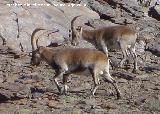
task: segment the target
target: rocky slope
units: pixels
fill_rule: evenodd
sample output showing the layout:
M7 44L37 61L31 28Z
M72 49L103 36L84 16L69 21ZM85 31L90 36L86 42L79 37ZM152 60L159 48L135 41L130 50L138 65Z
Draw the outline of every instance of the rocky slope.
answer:
M125 114L132 113L141 114L160 113L160 67L159 69L160 61L160 29L159 12L160 2L156 0L81 0L29 0L5 0L0 2L0 44L0 104L0 113L5 114L13 113L16 114L62 114L82 114L80 113L89 114L107 114ZM70 88L67 96L59 95L59 94L55 86L52 82L52 78L54 75L54 70L50 68L47 64L43 63L37 67L30 66L30 58L29 53L31 50L30 38L34 29L38 27L45 28L46 30L37 34L40 39L39 44L45 46L52 44L53 42L60 43L69 38L70 21L77 15L83 15L75 21L75 26L81 25L87 29L94 29L87 25L90 25L96 28L98 28L105 26L111 26L117 24L126 25L137 31L139 40L136 45L136 49L138 57L139 74L132 74L132 57L128 66L126 65L123 69L117 68L110 71L113 77L117 80L119 88L123 94L123 98L120 100L115 100L115 92L110 84L101 81L102 85L98 91L95 97L90 96L90 91L93 86L92 78L88 72L80 74L73 74L69 77L68 84ZM116 67L122 56L122 54L118 52L110 52L111 58L114 62ZM92 45L82 40L79 47L86 47L95 48ZM70 44L66 45L58 48L64 48L70 46ZM77 7L74 3L81 3ZM57 29L59 32L54 33Z

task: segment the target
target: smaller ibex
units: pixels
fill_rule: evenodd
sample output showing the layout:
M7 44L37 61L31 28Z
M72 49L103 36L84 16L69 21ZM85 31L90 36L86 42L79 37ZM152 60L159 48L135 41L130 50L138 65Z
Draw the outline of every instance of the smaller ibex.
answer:
M42 29L35 29L31 37L31 42L33 49L31 61L32 66L33 65L39 65L41 60L43 60L47 62L51 67L55 69L56 74L54 77L54 81L60 93L64 93L67 91L67 79L69 74L74 72L84 70L88 68L93 78L94 83L94 87L92 93L94 95L99 84L99 75L103 75L107 81L113 85L115 89L117 94L117 98L119 98L121 97L120 92L117 86L116 82L111 76L109 72L109 60L107 56L102 52L94 49L84 48L68 48L57 50L50 49L46 47L38 46L37 43L38 39L35 37L34 36L36 32L37 31ZM56 78L62 76L63 76L64 91L62 92L62 91ZM34 48L37 47L36 49Z
M126 26L119 26L121 25L115 26L106 27L102 28L93 30L85 30L80 26L79 25L76 29L74 26L74 22L76 19L77 18L81 16L75 16L71 22L72 40L72 44L77 46L81 38L93 44L98 49L102 51L108 56L108 49L121 49L123 54L123 58L120 63L120 67L122 67L123 63L126 61L128 54L128 49L134 59L134 67L133 72L136 72L137 68L137 56L135 50L135 45L137 37L137 33L133 30Z

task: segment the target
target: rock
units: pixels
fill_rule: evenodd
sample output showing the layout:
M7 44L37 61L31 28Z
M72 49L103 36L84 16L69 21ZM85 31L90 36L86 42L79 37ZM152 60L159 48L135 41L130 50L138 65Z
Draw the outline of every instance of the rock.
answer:
M2 71L0 71L0 83L3 83L5 81Z
M119 79L118 82L121 83L127 83L127 80L125 79Z
M53 100L49 100L51 101L48 101L47 106L51 108L58 109L61 107L59 103L58 105L58 102Z
M0 45L0 53L3 54L7 54L8 52L8 46L2 45Z
M158 41L152 43L154 44L148 44L148 49L147 50L151 52L153 52L151 53L159 57L160 57L160 40Z
M148 11L149 16L153 17L154 18L159 21L160 21L160 5L156 5L154 6L149 8L149 13Z
M143 80L147 80L147 76L148 77L150 76L147 74L143 74L136 77Z
M0 97L5 99L0 99L3 101L4 100L15 99L20 98L18 99L23 98L29 97L30 91L30 89L24 85L19 83L4 83L0 85Z
M39 98L46 92L46 88L44 87L39 87L35 86L30 88L32 95L33 98Z
M101 107L109 110L110 109L117 109L118 106L112 103L108 103L106 104L102 104L102 106Z
M142 97L139 98L134 101L134 103L136 106L140 106L143 102L144 104L146 100L146 98L142 98L144 97L140 98Z
M131 73L125 72L121 72L117 71L115 72L111 75L121 78L128 80L134 80L136 76L136 75Z
M89 0L88 2L88 6L93 10L99 13L100 17L104 19L108 17L111 18L116 17L116 13L112 7L111 7L107 4L104 5L103 3L103 5L98 2L99 1Z
M43 33L38 35L40 36L39 44L43 46L47 46L48 45L52 42L63 42L64 38L68 38L69 30L70 26L70 22L73 18L74 17L78 15L82 15L85 17L94 18L92 19L97 19L99 18L98 14L84 6L77 6L73 7L66 4L66 6L53 6L53 4L59 4L61 3L52 1L48 2L45 2L50 0L37 1L37 4L47 4L50 6L36 6L34 5L35 1L27 1L28 4L33 4L30 6L25 6L26 1L22 0L23 1L15 0L13 5L13 3L9 7L9 3L11 4L8 0L8 5L2 5L1 3L0 10L0 19L4 21L1 21L0 29L1 33L0 34L4 37L6 41L8 46L12 49L14 49L17 51L23 51L27 52L31 51L31 45L30 40L31 34L35 28L40 27L47 29L46 31L43 31ZM14 6L18 3L22 3L22 6ZM56 30L57 30L58 28L59 32L55 33L51 33ZM85 23L83 18L82 23ZM85 21L87 21L87 18L85 18ZM50 33L49 35L46 33Z
M24 84L28 84L37 83L43 80L43 79L41 76L40 78L37 72L33 72L33 73L26 74L22 74L19 78L20 79L16 80L16 82L20 82Z
M12 92L8 90L2 89L0 89L0 98L1 98L0 102L4 102L6 100L10 99L14 96Z
M55 101L51 100L48 102L48 106L51 108L55 108L57 104L53 102Z
M133 18L133 17L138 18L142 17L143 16L143 12L141 7L138 6L137 2L129 0L120 0L122 1L115 0L103 2L102 3L99 1L90 0L86 2L87 1L83 0L84 3L87 3L88 6L99 14L102 19L110 20L112 23L116 23L125 24L126 17L128 21L129 20Z
M159 56L159 46L160 42L159 37L160 37L159 32L160 25L158 21L149 17L145 17L147 18L142 19L137 22L140 29L136 32L138 32L138 39L142 40L144 42L143 47L144 49L145 47L145 51L149 51L156 55L157 56Z
M88 106L90 106L94 108L94 106L95 108L97 104L96 99L91 97L91 98L85 100L85 104Z

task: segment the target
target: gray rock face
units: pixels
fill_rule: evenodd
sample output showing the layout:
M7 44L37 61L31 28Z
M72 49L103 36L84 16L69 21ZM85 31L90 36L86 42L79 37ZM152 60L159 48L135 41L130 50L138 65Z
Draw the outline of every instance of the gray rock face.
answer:
M145 16L149 16L158 20L160 20L159 17L160 19L160 1L158 0L137 0L139 3L141 7L142 5L143 9L143 10L145 14Z
M30 39L32 32L35 28L40 27L45 28L47 31L50 30L50 35L48 36L44 32L44 35L39 35L44 39L41 39L40 44L43 44L43 46L48 46L51 42L62 41L69 36L70 22L74 16L81 15L85 17L89 17L90 18L97 19L99 18L98 14L93 11L90 10L86 7L82 5L80 6L72 6L68 4L64 4L66 5L61 7L59 2L50 1L46 0L47 1L34 1L26 2L25 0L19 1L20 0L15 0L14 3L8 1L2 2L0 9L0 21L1 19L0 28L0 34L6 41L8 46L12 49L14 49L18 51L31 51L31 46ZM60 31L59 32L55 34L51 32L58 29ZM41 6L37 4L45 4L45 6ZM84 24L84 21L79 22ZM3 43L2 39L0 41ZM18 4L21 3L21 5ZM36 5L34 4L37 3ZM86 18L85 19L87 22Z
M143 16L144 14L142 10L142 6L141 8L136 1L130 0L124 0L120 1L116 0L106 1L101 0L97 1L91 0L88 1L82 0L82 2L86 3L90 8L98 13L102 19L109 20L113 23L119 24L134 23L134 18L139 18Z
M69 0L68 1L58 0L30 1L27 5L23 5L27 2L24 0L15 0L15 2L9 1L5 1L1 3L0 12L0 17L1 21L0 26L0 35L1 41L0 39L1 44L7 43L7 46L9 46L9 49L14 49L14 52L20 51L29 52L31 51L31 47L30 38L32 33L35 28L40 27L47 29L39 33L38 32L36 36L40 37L39 44L43 46L47 46L55 42L62 43L65 39L69 38L70 23L73 18L78 15L83 15L75 21L75 26L81 25L87 27L85 23L92 19L93 23L92 23L96 28L100 28L104 26L111 26L115 24L131 24L141 29L137 31L140 35L140 37L153 36L153 39L157 38L159 24L155 20L147 18L143 7L154 9L155 11L150 14L154 18L153 13L157 11L156 17L158 21L159 17L159 6L157 1L153 1L149 2L145 0L146 1L126 0L111 0L107 1L101 0L96 1L92 0L83 0L79 1ZM45 6L38 6L38 2L40 4L45 4ZM99 19L99 15L103 20L97 21ZM53 33L55 30L59 30L59 32ZM78 3L82 4L78 5L72 3ZM19 3L24 4L18 6L18 2ZM156 45L154 50L158 50ZM150 47L153 42L148 45ZM150 4L146 6L145 4ZM148 49L153 49L152 47ZM148 11L147 14L148 16Z

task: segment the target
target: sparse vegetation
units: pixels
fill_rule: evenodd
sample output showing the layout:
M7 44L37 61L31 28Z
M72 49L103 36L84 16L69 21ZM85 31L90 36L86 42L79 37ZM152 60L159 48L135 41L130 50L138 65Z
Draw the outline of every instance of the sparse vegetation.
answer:
M151 112L151 113L156 112L154 113L159 113L160 111L160 98L151 98L150 100L149 98L145 105L145 108Z

